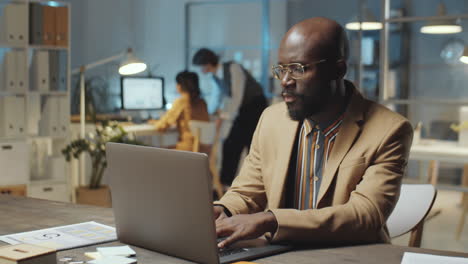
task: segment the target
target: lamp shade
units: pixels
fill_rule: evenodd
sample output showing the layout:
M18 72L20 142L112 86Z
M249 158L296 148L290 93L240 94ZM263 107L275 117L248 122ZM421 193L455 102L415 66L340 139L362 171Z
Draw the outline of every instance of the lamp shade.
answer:
M463 54L460 58L460 61L466 64L468 64L468 46L465 46Z
M425 26L421 27L420 31L421 33L430 34L453 34L458 33L462 31L462 28L455 20L451 19L445 19L441 20L429 21ZM445 4L441 3L438 5L437 14L439 16L445 16L446 14L446 9Z
M144 62L135 57L131 49L129 49L127 53L126 58L120 63L119 70L119 74L124 75L131 75L136 74L142 72L146 70L147 66Z
M345 25L346 29L351 30L378 30L382 29L382 23L376 19L376 18L368 8L364 8L362 18L360 23L358 16L354 16L352 20L348 23Z

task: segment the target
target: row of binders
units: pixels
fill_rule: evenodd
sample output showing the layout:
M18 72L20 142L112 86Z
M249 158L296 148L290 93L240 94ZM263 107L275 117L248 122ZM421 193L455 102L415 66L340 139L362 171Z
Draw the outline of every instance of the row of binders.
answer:
M31 90L40 92L57 91L67 91L67 53L63 51L48 51L38 50L33 53L31 72L30 70L30 82ZM3 59L0 69L0 90L13 93L23 93L27 91L28 67L27 68L28 61L26 57L26 52L22 50L13 50L5 53Z
M64 6L49 6L46 2L42 3L37 2L33 3L11 3L5 6L1 15L0 26L0 38L2 42L13 45L24 45L28 43L36 45L45 45L68 46L68 26L69 22L68 7Z
M70 107L68 96L53 96L42 98L40 96L36 98L31 97L28 107L28 115L26 115L25 108L25 96L2 96L0 99L0 137L12 137L25 136L28 132L26 129L26 122L28 122L28 126L29 134L44 136L61 137L67 137L68 133L70 116L69 118Z
M67 91L67 53L63 51L36 51L33 56L31 72L31 89L35 91L45 92L50 91Z
M39 135L43 136L62 137L62 138L67 137L70 120L70 115L69 117L70 109L69 98L65 96L47 97L45 104L41 104L41 116L39 120Z
M23 136L27 134L26 127L25 96L5 96L0 98L0 137L8 137Z

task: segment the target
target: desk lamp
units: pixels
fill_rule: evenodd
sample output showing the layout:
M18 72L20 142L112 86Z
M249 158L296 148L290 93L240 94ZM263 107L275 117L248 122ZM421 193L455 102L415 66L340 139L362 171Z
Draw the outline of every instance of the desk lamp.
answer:
M84 65L72 71L72 74L80 73L80 137L85 139L85 71L89 70L102 65L115 61L121 60L119 67L119 74L124 75L131 75L143 72L148 67L145 63L135 57L131 48L128 48L127 50L115 55L99 60L95 62ZM85 170L85 165L83 156L80 159L80 178L81 184L84 184L85 178L84 174Z

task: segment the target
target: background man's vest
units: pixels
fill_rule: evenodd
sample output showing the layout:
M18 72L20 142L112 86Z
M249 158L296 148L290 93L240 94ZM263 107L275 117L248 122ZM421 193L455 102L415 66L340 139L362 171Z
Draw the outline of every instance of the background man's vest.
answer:
M240 65L246 79L245 83L244 92L241 104L239 110L239 114L244 111L241 111L259 99L259 97L264 98L263 90L261 86L249 72ZM231 82L231 74L230 67L234 62L230 61L230 62L223 63L223 79L226 85L227 93L230 97L232 94L231 90L236 88L231 87L232 83Z

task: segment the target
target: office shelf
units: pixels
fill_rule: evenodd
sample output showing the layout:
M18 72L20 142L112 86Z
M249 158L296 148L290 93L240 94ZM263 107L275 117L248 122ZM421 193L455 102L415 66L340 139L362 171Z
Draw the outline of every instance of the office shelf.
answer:
M16 133L11 129L7 128L0 132L0 142L27 142L31 155L23 162L29 165L29 182L25 183L32 192L28 191L29 196L33 195L38 198L48 198L59 200L70 201L71 193L69 168L65 169L64 176L54 171L55 176L51 176L53 170L46 170L52 159L63 157L61 151L70 140L70 114L69 110L70 94L70 68L71 54L70 50L71 28L71 4L63 1L21 0L23 1L0 0L0 4L3 9L0 19L4 19L7 12L14 12L7 16L8 21L7 25L12 26L8 30L19 36L24 35L29 36L37 34L38 38L29 39L24 43L9 43L5 40L0 40L0 50L6 54L11 53L12 63L8 65L16 75L8 75L9 83L21 82L26 85L25 92L13 92L25 87L7 85L5 78L0 85L0 99L7 98L15 96L24 98L24 107L10 107L3 113L4 117L9 117L9 127L15 123L11 120L20 120L24 117L24 121L20 122L24 128L23 132ZM36 10L43 12L48 12L49 16L39 19L34 15ZM43 170L38 175L36 166L43 166ZM43 29L49 29L50 32L37 33ZM52 36L48 40L42 37L47 35ZM0 177L0 186L5 185ZM18 23L23 24L23 27L16 27ZM49 43L46 45L29 43L39 43ZM55 185L52 189L45 185ZM4 8L11 4L10 8ZM64 166L69 167L68 162ZM25 26L24 21L28 22Z
M60 91L50 91L46 92L40 91L33 91L28 94L34 95L34 94L46 96L68 96L69 94L68 92Z
M62 50L66 51L70 48L68 47L58 46L42 45L31 45L28 47L32 49L43 50Z
M26 92L20 93L22 92L14 92L0 91L0 96L26 96L27 94Z

